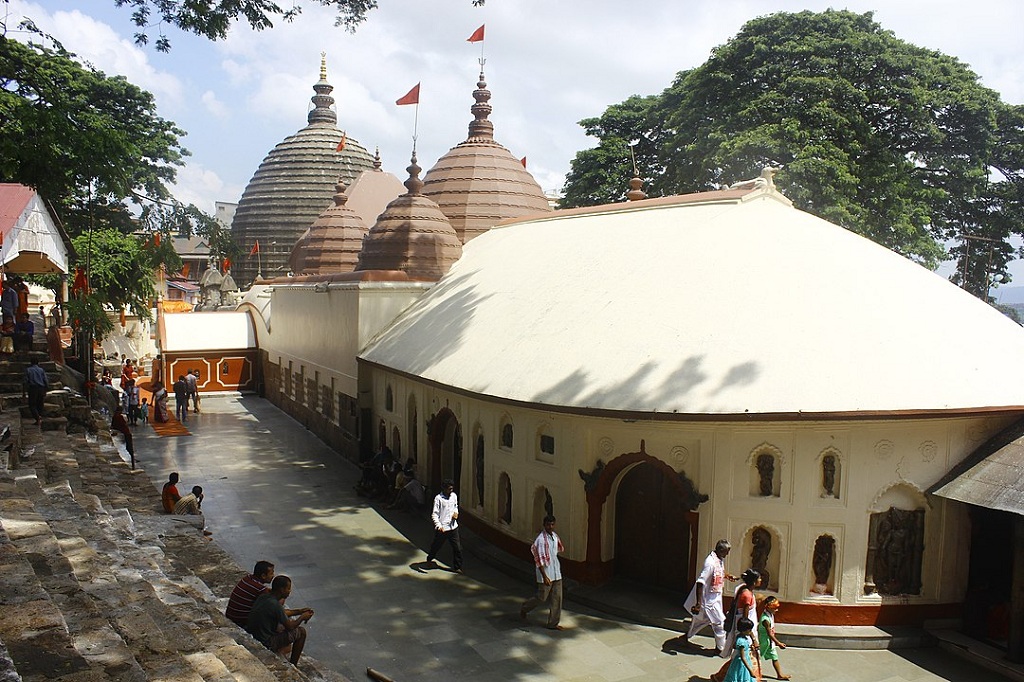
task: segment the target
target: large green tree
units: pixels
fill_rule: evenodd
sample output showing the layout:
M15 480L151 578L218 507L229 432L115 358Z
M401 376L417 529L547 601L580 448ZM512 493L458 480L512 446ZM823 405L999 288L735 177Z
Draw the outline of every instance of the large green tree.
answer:
M780 167L776 182L799 207L866 236L931 267L944 257L943 241L957 242L952 254L964 258L956 278L967 276L968 287L981 295L1016 253L1005 239L1022 228L1022 108L1004 104L997 93L981 85L976 74L956 58L901 41L866 14L830 10L823 12L778 13L753 20L698 68L679 73L672 85L641 110L634 98L608 109L599 121L623 121L633 126L602 135L610 126L594 126L602 146L624 139L654 139L655 148L639 160L654 195L708 190L757 175L763 166ZM603 191L594 179L601 176L601 156L589 149L575 157L565 195L580 203L620 199L622 184ZM974 236L997 240L984 242L984 259L978 244L966 247ZM635 122L620 115L624 109L634 113ZM591 132L593 118L582 123ZM609 177L620 171L605 168Z
M149 233L201 235L208 239L216 255L234 256L232 245L218 222L198 209L175 201L169 188L187 152L180 144L181 129L158 116L152 95L120 77L110 77L84 63L26 21L18 29L34 37L34 43L8 38L6 25L0 26L0 181L30 185L51 203L72 238L108 231L118 232L125 241L115 254L119 263L127 255L133 257L132 276L119 278L117 287L106 287L99 278L102 258L90 260L90 276L93 281L91 310L102 304L117 309L129 304L138 315L148 316L153 287L151 279L154 267L164 263L172 272L178 259L169 248L143 252L140 245L151 240ZM85 252L79 252L77 266L85 266ZM127 243L137 241L139 248L128 248ZM114 243L98 239L96 243Z
M155 43L157 50L166 51L170 48L169 40L160 30L165 24L214 40L225 38L233 22L245 20L254 30L262 30L273 27L273 21L278 18L289 22L301 13L303 4L297 0L292 0L285 9L271 0L114 0L117 6L131 8L133 21L139 29L135 36L137 42L143 44L149 41L148 31L155 27L161 32ZM325 7L334 7L337 12L336 24L352 30L366 19L367 13L378 6L377 0L307 0L307 4L318 4ZM485 0L472 0L474 6L484 5Z

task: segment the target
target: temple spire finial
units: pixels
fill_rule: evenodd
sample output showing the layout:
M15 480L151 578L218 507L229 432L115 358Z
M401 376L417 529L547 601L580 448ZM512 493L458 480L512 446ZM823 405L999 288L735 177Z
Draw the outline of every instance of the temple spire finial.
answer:
M406 169L410 175L403 185L408 189L407 195L420 195L424 182L418 177L422 169L418 164L415 149L414 149L411 156L411 164Z
M478 139L493 140L493 123L488 120L488 116L493 111L489 101L492 93L488 90L483 67L486 60L479 58L481 68L477 88L473 93L475 103L470 107L475 119L469 125L469 139Z
M310 98L313 105L307 116L308 123L324 123L337 124L337 113L331 108L335 102L331 94L333 87L326 81L326 52L321 52L320 76L319 80L313 87L315 94Z

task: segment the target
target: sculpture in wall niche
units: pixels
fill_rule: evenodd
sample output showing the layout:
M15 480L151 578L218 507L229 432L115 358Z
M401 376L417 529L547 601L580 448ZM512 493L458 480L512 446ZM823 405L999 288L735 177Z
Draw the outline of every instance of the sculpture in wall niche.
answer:
M677 475L683 491L682 500L687 510L691 511L695 511L699 504L708 501L709 497L707 494L702 494L697 491L695 485L684 471L679 471Z
M868 595L875 592L885 595L898 595L921 594L921 566L923 554L924 520L924 509L906 510L890 507L887 511L871 514L865 590Z
M773 455L767 453L757 456L756 465L759 477L759 491L761 496L772 496L774 488L775 459Z
M507 474L503 473L500 480L501 490L501 499L502 507L500 515L501 520L508 524L512 524L512 489L510 479Z
M836 473L836 456L829 454L822 458L822 473L823 497L837 498L839 496L835 493Z
M484 506L484 439L483 435L478 435L476 445L474 456L475 477L477 500L480 507Z
M751 537L752 550L751 553L751 567L760 573L762 580L762 586L766 588L771 584L770 580L771 576L767 567L768 563L768 558L772 548L772 537L770 531L762 527L758 527L753 530Z
M812 567L815 582L811 590L812 593L824 595L832 595L832 590L829 584L832 568L834 555L835 539L827 535L822 535L815 541L812 559Z
M604 462L602 460L598 459L593 470L589 474L582 469L578 470L579 477L584 481L585 492L590 493L595 489L605 466Z

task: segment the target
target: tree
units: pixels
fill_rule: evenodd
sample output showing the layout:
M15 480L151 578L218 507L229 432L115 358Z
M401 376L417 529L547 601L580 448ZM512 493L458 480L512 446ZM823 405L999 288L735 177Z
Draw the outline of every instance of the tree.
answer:
M42 34L28 21L20 28L53 47L36 42L23 43L7 37L7 26L0 24L0 181L28 184L50 202L75 244L80 268L89 258L92 300L84 302L80 320L94 319L87 311L128 308L148 319L154 268L164 265L171 272L181 267L168 239L163 248L143 250L145 242L154 243L153 234L198 234L208 238L214 255L234 257L236 249L213 218L193 206L175 202L168 187L187 152L180 144L181 129L157 115L153 96L120 77L110 77L78 60L53 39ZM110 249L97 252L87 247L90 231L94 243ZM102 337L103 324L94 324L92 329Z
M245 19L254 30L264 30L273 27L273 20L279 17L284 21L291 21L302 12L302 4L295 0L289 9L284 9L271 0L115 0L117 7L128 7L132 9L132 21L141 29L135 34L136 43L145 44L150 40L146 31L154 25L154 14L157 26L170 25L213 40L224 39L233 21ZM336 25L345 27L351 31L366 19L368 12L378 6L377 0L308 0L326 7L334 7L337 11ZM169 40L161 33L154 46L160 51L170 50ZM484 5L485 0L472 0L474 6Z
M654 111L660 101L657 96L633 96L620 104L610 106L600 117L585 119L579 123L588 134L601 140L597 148L580 151L572 162L560 208L569 208L623 201L629 188L628 182L634 176L633 165L635 159L639 176L649 178L665 173L658 160L660 147L663 142L663 129Z
M1002 273L1014 251L1005 241L1010 232L1021 231L1022 108L1007 105L958 59L901 41L874 21L872 15L830 10L823 12L778 13L752 20L698 68L684 72L658 97L633 131L615 131L614 137L641 137L653 124L661 125L656 161L650 163L651 193L662 194L701 191L756 176L764 165L782 168L774 180L796 206L866 236L932 268L945 256L940 240L965 241L968 235L986 236L1000 241L990 261L970 260L964 270L976 291ZM597 169L577 169L577 163L593 163L582 151L575 160L566 195L585 197L596 188Z

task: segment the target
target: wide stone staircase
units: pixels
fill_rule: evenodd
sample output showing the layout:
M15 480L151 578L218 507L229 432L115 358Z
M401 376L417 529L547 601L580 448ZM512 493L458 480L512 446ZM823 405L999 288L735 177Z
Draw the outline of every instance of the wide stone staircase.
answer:
M264 647L223 616L227 596L244 571L194 527L161 512L159 494L144 473L130 468L112 441L104 423L93 422L94 429L68 433L64 424L43 430L21 415L21 405L10 404L0 412L0 430L9 425L12 433L0 448L10 445L7 467L0 467L0 682L55 680L71 682L167 680L177 682L252 682L324 680L342 682L346 679L305 656L298 669ZM18 371L0 361L0 385L7 389L8 375ZM55 392L66 394L68 410L80 397L59 387Z

